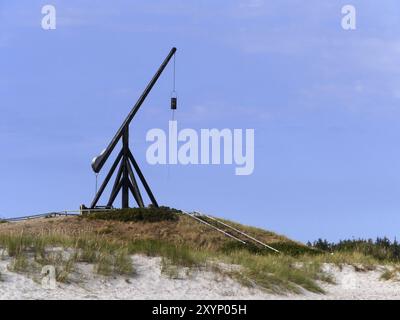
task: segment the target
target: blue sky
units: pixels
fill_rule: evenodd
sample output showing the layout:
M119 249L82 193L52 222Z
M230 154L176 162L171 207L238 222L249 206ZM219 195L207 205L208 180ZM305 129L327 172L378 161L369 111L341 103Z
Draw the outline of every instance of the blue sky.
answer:
M170 117L169 100L172 83L172 68L168 67L131 125L131 147L160 203L189 210L195 209L272 230L302 241L312 240L321 237L331 240L355 237L397 236L400 222L400 148L398 144L400 136L400 4L395 0L372 1L269 0L195 1L10 1L0 0L0 215L4 217L76 208L82 203L90 204L94 191L94 175L90 167L91 159L106 146L171 47L177 46L177 87L179 102L176 118L180 128L255 128L255 170L252 176L234 176L234 166L150 166L145 162L146 132L152 128L167 128ZM357 30L347 32L341 28L341 7L350 3L357 8ZM50 3L57 8L57 30L41 30L41 7Z

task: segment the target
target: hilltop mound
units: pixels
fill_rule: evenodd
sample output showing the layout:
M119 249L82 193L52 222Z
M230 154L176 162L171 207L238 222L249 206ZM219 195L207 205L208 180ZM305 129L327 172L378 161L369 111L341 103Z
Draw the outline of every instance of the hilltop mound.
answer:
M330 253L310 248L302 244L272 232L208 216L188 215L178 210L166 208L136 209L94 212L78 216L52 217L0 224L0 280L4 289L0 289L0 297L8 297L11 292L19 297L26 288L27 279L33 298L57 297L67 292L71 297L90 298L108 297L121 298L201 298L210 297L275 298L279 295L291 293L302 294L315 298L323 292L339 290L332 285L348 273L364 282L366 289L379 288L379 296L385 297L397 290L389 282L382 284L380 279L396 279L399 274L400 267L393 263L382 269L382 261L358 250ZM238 238L242 232L280 251L279 253L258 243L249 241L245 244L214 229L204 222L212 224L217 219L217 226L230 225ZM55 291L41 290L39 284L43 267L54 266L57 282L62 291ZM365 271L357 276L354 271ZM96 296L92 296L87 292L96 292Z
M175 245L183 245L191 248L217 251L221 249L240 246L240 244L214 229L193 219L177 210L172 209L159 212L149 209L140 209L118 210L110 212L100 212L77 216L43 218L23 221L16 223L6 223L0 224L0 235L5 234L46 235L54 234L66 236L99 236L118 241L126 241L149 240L160 241ZM284 236L258 228L247 226L230 221L220 219L220 221L227 223L232 226L267 244L282 248L289 248L299 250L307 250L307 246L289 239Z

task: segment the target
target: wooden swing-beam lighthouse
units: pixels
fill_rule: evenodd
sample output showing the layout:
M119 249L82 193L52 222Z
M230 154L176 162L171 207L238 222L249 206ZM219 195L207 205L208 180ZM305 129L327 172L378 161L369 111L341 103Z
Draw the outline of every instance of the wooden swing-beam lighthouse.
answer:
M151 201L152 205L158 207L158 204L149 186L136 161L129 147L129 126L134 117L169 62L176 52L175 46L169 53L141 95L123 123L105 150L98 156L93 159L92 164L92 168L95 173L99 173L120 140L122 141L122 148L101 185L92 202L90 208L92 209L96 208L98 202L115 171L118 167L116 178L106 207L111 207L120 191L122 190L122 208L129 208L129 193L131 192L135 200L139 207L144 207L144 203L135 177L134 170L141 182L147 194ZM171 108L173 105L176 109L176 97L171 98Z

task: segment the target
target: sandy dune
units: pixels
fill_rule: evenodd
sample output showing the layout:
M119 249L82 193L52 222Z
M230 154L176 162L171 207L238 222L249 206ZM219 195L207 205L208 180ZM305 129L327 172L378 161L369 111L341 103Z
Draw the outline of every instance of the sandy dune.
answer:
M324 295L314 294L307 292L301 295L272 295L253 288L247 288L228 278L211 272L200 271L185 275L177 279L172 279L161 273L160 263L161 259L136 255L132 257L135 267L136 275L130 278L123 277L105 278L92 273L93 265L79 264L80 274L80 279L68 284L57 284L56 289L43 289L39 281L22 274L17 274L7 270L7 265L10 261L4 260L0 261L0 271L2 280L0 282L0 299L400 299L400 282L392 281L383 281L379 279L382 270L363 272L355 272L353 268L349 266L340 270L336 267L326 265L327 271L333 274L338 284L334 285L321 284L328 293Z

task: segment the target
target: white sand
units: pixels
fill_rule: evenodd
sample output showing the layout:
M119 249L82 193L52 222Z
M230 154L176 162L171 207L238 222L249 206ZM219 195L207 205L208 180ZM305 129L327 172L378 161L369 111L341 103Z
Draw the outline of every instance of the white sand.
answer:
M290 295L284 296L268 294L256 289L247 288L228 278L211 272L199 271L192 271L189 276L184 276L178 279L172 279L161 273L160 263L161 259L136 255L132 257L136 275L129 278L125 277L107 278L96 275L92 273L93 265L79 264L80 279L68 284L57 284L56 289L43 289L40 283L34 281L26 275L11 272L6 268L11 260L0 260L0 299L400 299L400 282L394 281L383 281L379 279L382 270L363 272L355 272L352 267L345 267L341 270L329 265L324 266L335 277L337 285L320 284L328 293L323 295L306 292L301 295Z

